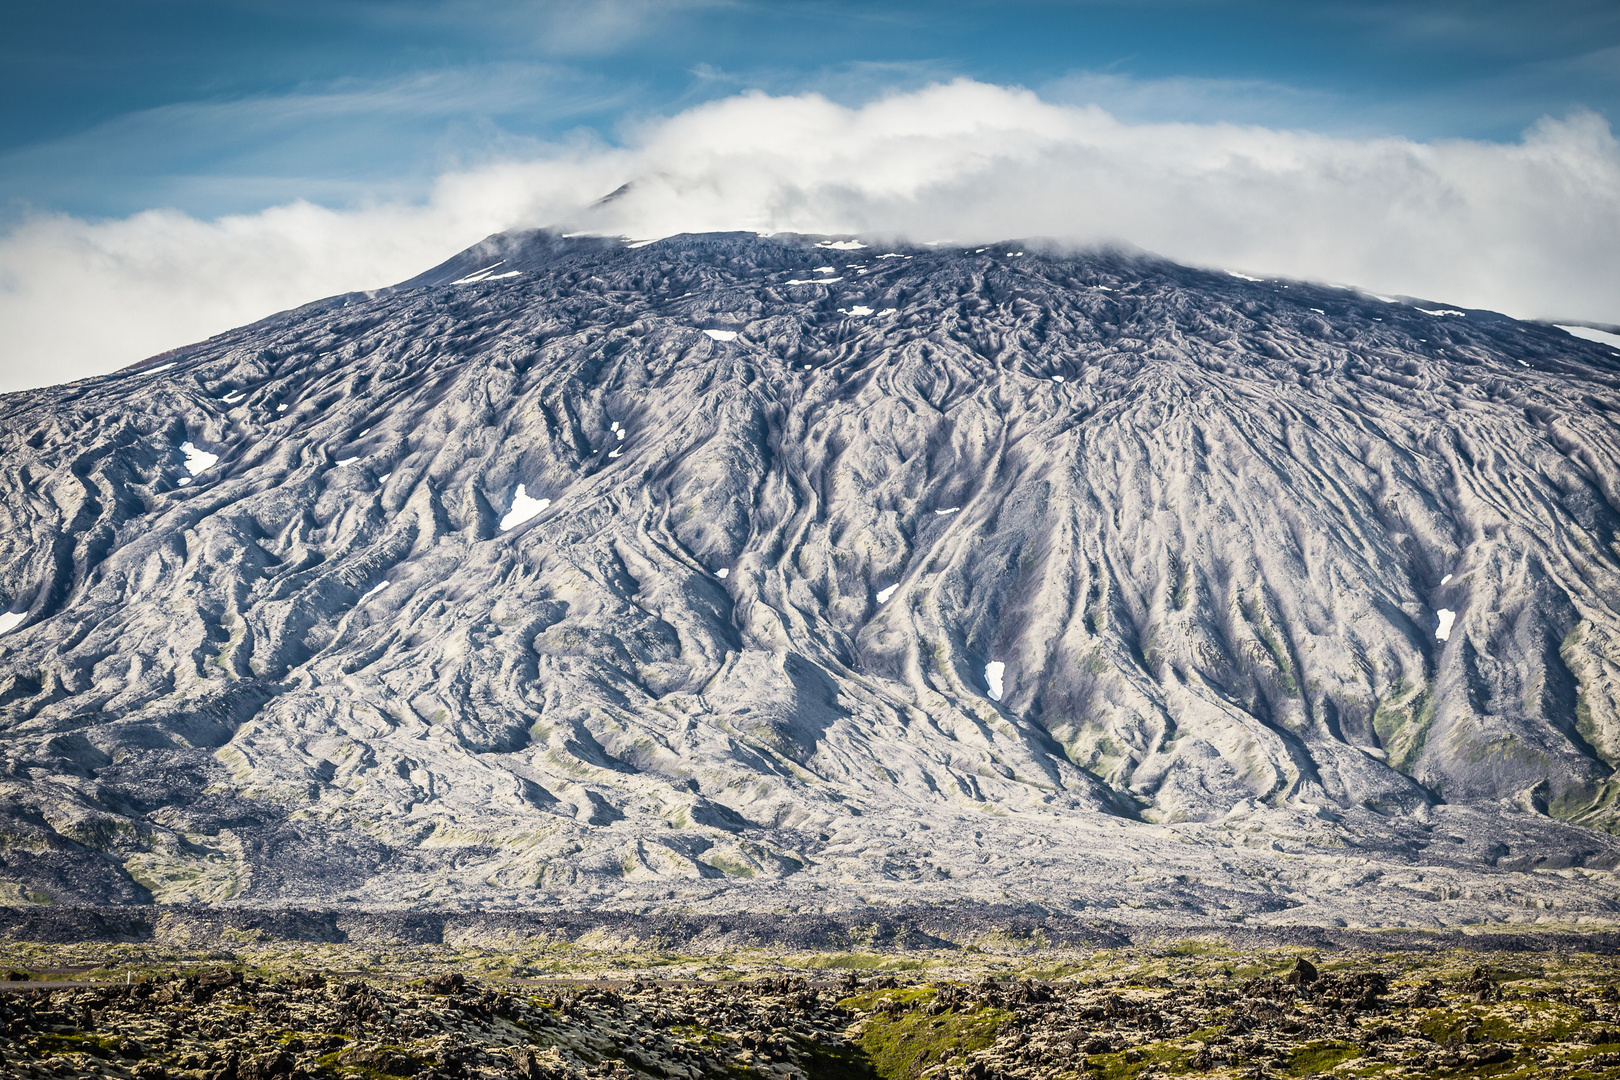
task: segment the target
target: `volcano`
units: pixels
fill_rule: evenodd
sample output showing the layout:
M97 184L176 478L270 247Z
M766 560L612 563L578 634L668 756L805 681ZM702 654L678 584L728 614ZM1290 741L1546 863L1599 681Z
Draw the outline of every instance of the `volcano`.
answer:
M1545 324L1347 289L1183 267L1138 253L1014 242L975 249L785 235L703 234L642 243L534 231L497 235L396 288L323 300L101 378L0 397L0 893L10 902L416 907L666 906L803 911L861 904L1015 899L1127 918L1415 925L1614 917L1620 822L1620 352Z

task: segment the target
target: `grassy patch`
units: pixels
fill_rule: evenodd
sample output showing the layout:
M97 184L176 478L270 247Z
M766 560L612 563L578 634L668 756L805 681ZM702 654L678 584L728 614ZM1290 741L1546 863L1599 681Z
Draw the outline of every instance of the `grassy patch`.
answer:
M949 1010L933 1017L918 1008L894 1014L881 1013L867 1017L859 1041L880 1080L913 1080L938 1063L957 1059L994 1044L996 1027L1012 1017L1009 1013L988 1006L969 1010Z
M1307 1042L1294 1050L1287 1067L1288 1074L1296 1076L1304 1076L1319 1072L1326 1072L1345 1062L1363 1055L1363 1051L1356 1045L1329 1041Z

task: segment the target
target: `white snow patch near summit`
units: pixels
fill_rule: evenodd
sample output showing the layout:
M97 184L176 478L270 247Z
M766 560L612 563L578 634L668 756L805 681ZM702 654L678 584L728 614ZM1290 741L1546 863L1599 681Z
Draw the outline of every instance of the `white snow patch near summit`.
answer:
M1253 282L1261 282L1265 279L1250 276L1230 270L1225 271L1228 275L1238 279Z
M876 600L879 605L886 603L898 588L898 584L892 584L880 590L876 593Z
M984 676L990 698L995 701L999 701L1003 698L1005 663L998 661L991 661L985 666Z
M551 502L550 498L533 499L526 494L525 485L521 483L516 488L510 510L500 521L499 526L503 531L509 530L529 520L547 508Z
M479 282L483 280L497 267L506 261L502 260L494 264L461 278L453 281L449 284L455 285L468 284Z
M711 329L706 329L702 332L715 341L726 342L732 341L736 339L738 335L737 331Z
M199 449L190 441L185 441L180 448L185 458L185 467L191 475L195 476L215 465L219 459L217 455Z
M1620 334L1616 334L1583 326L1555 324L1561 329L1575 337L1611 346L1620 349Z
M843 251L864 249L867 245L855 240L848 240L844 241L827 241L819 242L816 246L819 248L824 248Z
M875 310L867 306L856 305L846 310L842 309L839 310L853 317L860 317L872 315Z
M1419 312L1433 316L1449 316L1466 317L1466 312L1458 310L1441 308L1433 310L1416 308Z
M7 612L0 615L0 634L8 633L14 629L26 619L26 612Z
M1439 621L1435 633L1437 639L1443 641L1448 640L1455 618L1455 612L1449 609L1439 609L1437 613Z

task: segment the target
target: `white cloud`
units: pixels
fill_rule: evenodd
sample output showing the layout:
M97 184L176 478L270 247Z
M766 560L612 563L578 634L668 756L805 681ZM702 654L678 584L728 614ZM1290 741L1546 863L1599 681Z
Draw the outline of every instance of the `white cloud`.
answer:
M962 81L846 107L817 96L738 95L640 126L621 148L590 143L549 148L542 157L445 175L426 202L329 210L302 203L207 222L164 211L99 223L58 216L31 219L0 239L0 384L14 388L106 370L313 298L402 280L493 231L561 222L640 238L714 229L869 233L968 242L1041 235L1084 243L1119 240L1187 262L1346 283L1516 314L1620 322L1620 146L1604 120L1589 114L1539 122L1514 144L1342 138L1229 124L1124 124L1097 107L1052 104L1027 91ZM628 179L630 193L596 209L579 209Z

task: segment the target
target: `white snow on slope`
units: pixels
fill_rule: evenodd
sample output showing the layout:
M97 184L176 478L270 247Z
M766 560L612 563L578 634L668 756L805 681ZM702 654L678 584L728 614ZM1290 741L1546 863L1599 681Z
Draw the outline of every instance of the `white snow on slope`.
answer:
M706 329L702 332L716 341L727 342L734 340L738 335L737 331Z
M819 279L790 279L783 284L790 286L799 285L824 285L841 281L842 276Z
M726 579L729 575L729 568L720 568L716 573L716 577L722 580Z
M856 305L846 311L843 309L839 309L852 317L860 317L872 315L874 310L869 307Z
M526 494L525 485L521 483L516 488L510 510L500 521L499 526L503 531L513 528L529 520L547 508L551 502L550 498L533 499Z
M1419 312L1433 316L1450 316L1465 317L1466 313L1459 310L1441 308L1432 310L1427 309L1417 308Z
M26 619L26 612L6 612L0 615L0 634L7 633L14 629Z
M986 666L984 674L989 696L993 701L1001 701L1003 694L1003 680L1005 669L1005 663L998 661L991 661Z
M190 441L185 441L180 448L185 458L185 467L191 475L195 476L212 467L219 460L218 456L199 449Z
M1561 329L1573 336L1587 340L1608 345L1620 349L1620 334L1611 333L1583 326L1556 324Z
M506 261L502 260L497 263L459 279L451 282L452 285L468 284L477 282L483 280L497 267Z
M179 361L171 361L152 368L137 372L135 374L147 375L162 372L174 367Z
M1264 279L1243 274L1230 270L1225 271L1228 275L1238 279L1253 282L1262 282Z
M345 467L358 460L358 456L352 456L350 457L337 459L335 464L339 467Z
M834 266L821 266L819 267L813 268L813 272L819 273L830 274L838 273Z
M387 588L390 583L388 580L383 580L368 590L363 596L363 598L371 596Z
M1451 580L1453 575L1449 573L1444 575L1440 583L1443 587Z
M385 484L391 476L393 472L389 471L379 475L378 480L379 485Z
M898 588L898 584L892 584L880 590L876 594L876 599L878 604L885 604Z
M1437 613L1439 621L1435 633L1437 639L1443 641L1448 640L1455 618L1455 612L1448 609L1439 609Z
M867 245L855 240L849 240L845 241L824 241L817 244L817 247L843 251L864 249Z
M960 507L948 507L950 508L937 509L933 511L936 516L945 516L957 513L960 509Z

